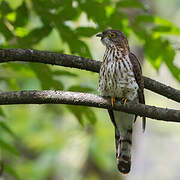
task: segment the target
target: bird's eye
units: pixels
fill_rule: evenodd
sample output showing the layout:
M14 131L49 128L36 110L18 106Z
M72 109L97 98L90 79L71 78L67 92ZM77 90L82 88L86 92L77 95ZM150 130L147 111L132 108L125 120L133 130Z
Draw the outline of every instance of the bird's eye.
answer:
M116 36L116 34L114 33L110 33L108 36L108 38L115 38Z

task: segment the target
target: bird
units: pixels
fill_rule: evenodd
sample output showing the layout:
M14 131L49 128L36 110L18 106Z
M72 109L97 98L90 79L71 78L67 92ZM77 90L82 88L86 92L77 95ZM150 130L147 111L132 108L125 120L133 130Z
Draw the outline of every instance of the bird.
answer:
M99 77L98 89L101 96L106 97L110 97L112 106L113 107L115 101L121 101L125 106L128 101L133 101L137 103L145 104L144 89L144 81L142 76L142 72L141 65L138 59L130 50L127 39L123 32L119 30L112 29L108 29L100 33L95 36L102 38L101 39L102 44L105 45L106 49L104 54L102 63L100 68ZM116 158L117 162L117 167L120 172L124 174L128 174L131 169L131 157L132 135L134 122L136 121L137 115L114 110L112 108L108 110L109 115L114 127L115 131ZM146 118L142 117L143 121L142 125L143 127L143 131L145 130L146 122Z

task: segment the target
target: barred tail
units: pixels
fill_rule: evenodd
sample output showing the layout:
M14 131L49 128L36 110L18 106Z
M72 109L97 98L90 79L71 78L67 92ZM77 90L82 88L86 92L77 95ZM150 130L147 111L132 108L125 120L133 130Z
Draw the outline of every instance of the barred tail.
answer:
M132 139L132 135L133 121L135 117L135 115L122 112L118 111L108 110L110 117L115 129L115 135L116 153L117 165L120 172L126 174L130 172L131 166L131 151Z
M113 111L114 119L114 120L115 136L116 152L117 166L120 172L126 174L130 172L131 166L131 155L132 137L133 120L135 116L136 115L128 114L123 112L117 111Z
M116 152L117 166L120 172L126 174L130 172L131 166L131 147L132 141L131 143L132 134L128 134L128 136L126 137L120 137L120 138L116 140Z

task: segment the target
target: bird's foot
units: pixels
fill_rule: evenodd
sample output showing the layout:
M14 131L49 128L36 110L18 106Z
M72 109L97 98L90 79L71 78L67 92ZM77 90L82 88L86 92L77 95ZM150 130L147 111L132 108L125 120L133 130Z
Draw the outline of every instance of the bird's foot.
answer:
M122 99L123 105L126 105L128 99L127 98L124 98Z
M113 97L111 97L111 102L113 108L114 106L115 98Z

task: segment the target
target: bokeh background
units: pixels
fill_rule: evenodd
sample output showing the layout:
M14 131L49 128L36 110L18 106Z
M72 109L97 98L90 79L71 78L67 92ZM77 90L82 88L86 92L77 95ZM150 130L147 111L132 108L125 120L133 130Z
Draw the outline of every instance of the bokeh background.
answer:
M78 106L62 105L12 105L10 106L1 106L0 111L0 158L4 163L4 171L0 179L5 180L21 179L26 180L130 180L151 180L155 179L172 180L179 180L180 174L180 125L176 123L170 123L148 119L146 131L142 134L140 118L134 126L132 157L132 169L129 175L123 176L119 173L116 167L114 136L114 130L106 110ZM101 61L105 49L95 34L111 27L122 30L128 37L131 49L142 62L144 75L178 89L180 88L180 56L179 52L180 44L180 0L68 0L0 0L0 48L30 48L77 55ZM98 94L97 90L98 74L81 70L40 64L16 62L0 64L0 91L25 90L34 90L51 89L89 92ZM150 105L179 109L180 105L175 102L149 91L145 90L146 103Z

